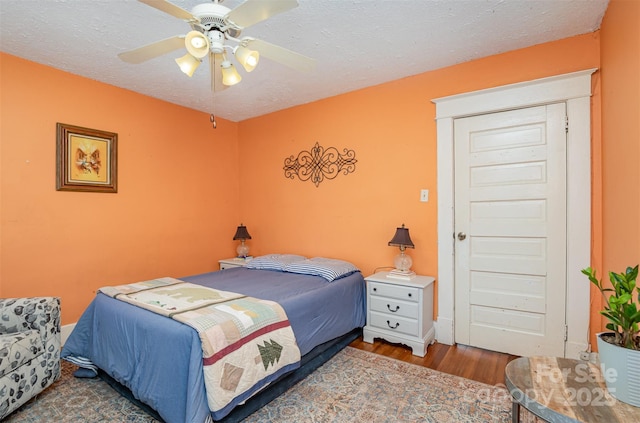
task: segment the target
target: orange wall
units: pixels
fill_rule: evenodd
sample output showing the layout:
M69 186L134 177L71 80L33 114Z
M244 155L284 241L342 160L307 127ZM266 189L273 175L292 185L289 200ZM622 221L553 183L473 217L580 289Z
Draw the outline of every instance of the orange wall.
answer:
M55 295L62 296L63 324L75 322L101 285L132 282L156 277L188 275L218 269L216 260L234 254L233 234L238 223L237 123L221 121L214 132L207 115L7 55L1 54L1 111L0 196L1 204L0 297ZM115 132L118 136L118 194L65 192L55 190L56 122Z
M192 274L217 268L215 260L232 255L235 243L229 239L240 220L247 225L253 238L249 243L253 255L279 251L339 257L351 260L367 274L382 266L391 266L398 249L387 246L396 226L406 223L417 249L410 250L417 273L437 274L436 217L436 135L433 98L596 67L604 69L594 75L592 109L594 188L593 265L607 269L624 266L638 256L638 172L630 172L632 180L621 170L620 161L636 170L638 161L638 94L638 84L638 45L628 42L629 32L637 38L638 3L613 0L600 31L469 62L342 95L241 122L222 122L212 132L207 115L1 54L1 63L0 234L0 296L61 295L64 303L63 324L75 321L101 284L126 282L163 275ZM119 133L119 194L55 192L55 122L65 122ZM284 159L316 144L356 150L356 171L319 184L284 178ZM620 207L606 205L631 190L636 205L618 213ZM592 331L598 324L599 299L593 298ZM419 203L419 189L430 189L430 202Z
M600 165L602 169L602 266L597 269L600 276L605 275L605 280L608 271L622 272L626 267L640 263L640 175L638 171L640 157L640 2L635 0L613 0L609 5L602 26L602 152ZM595 329L600 330L605 327L594 322Z
M437 275L437 241L436 140L435 106L430 99L581 70L600 67L600 34L596 32L494 56L422 74L245 121L240 124L241 210L253 237L254 252L260 254L272 251L293 251L308 255L326 255L347 258L369 275L378 267L391 266L398 249L386 246L398 225L406 223L416 248L409 251L414 263L413 269L420 274ZM311 148L316 142L325 147L355 149L357 161L355 173L322 182L318 188L310 182L286 179L282 168L286 157ZM599 115L600 96L598 84L594 82L593 111ZM430 189L429 203L419 202L420 189ZM599 144L599 128L594 129L594 143Z
M604 268L618 272L631 265L640 263L640 175L638 168L640 159L640 2L628 0L614 0L610 5L603 21L602 50L602 77L603 97L602 129L603 147L602 151L603 185L603 246Z

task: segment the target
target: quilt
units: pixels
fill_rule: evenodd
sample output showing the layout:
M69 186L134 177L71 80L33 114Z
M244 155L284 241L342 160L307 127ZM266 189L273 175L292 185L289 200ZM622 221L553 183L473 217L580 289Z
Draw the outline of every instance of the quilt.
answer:
M214 419L224 416L237 404L242 402L280 375L300 367L300 351L285 311L277 302L250 297L237 293L214 289L172 278L161 278L132 284L100 288L101 293L168 317L190 326L196 330L202 343L204 377L208 404Z

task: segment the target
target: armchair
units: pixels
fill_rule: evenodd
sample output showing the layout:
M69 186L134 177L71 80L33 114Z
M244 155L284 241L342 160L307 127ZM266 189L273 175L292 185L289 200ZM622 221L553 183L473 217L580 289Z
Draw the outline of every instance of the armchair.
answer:
M60 322L60 299L55 297L37 297L33 298L8 298L0 299L0 421L50 385L60 377L60 349L61 345Z

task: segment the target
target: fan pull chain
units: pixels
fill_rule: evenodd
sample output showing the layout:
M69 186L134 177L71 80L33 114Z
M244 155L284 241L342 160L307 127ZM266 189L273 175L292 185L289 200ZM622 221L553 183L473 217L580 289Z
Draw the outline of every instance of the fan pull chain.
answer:
M215 58L214 54L210 52L209 57L209 67L211 82L211 93L212 97L211 108L210 121L214 130L217 128L217 124L214 113L215 113L215 85L216 81L215 76L215 65L214 67Z

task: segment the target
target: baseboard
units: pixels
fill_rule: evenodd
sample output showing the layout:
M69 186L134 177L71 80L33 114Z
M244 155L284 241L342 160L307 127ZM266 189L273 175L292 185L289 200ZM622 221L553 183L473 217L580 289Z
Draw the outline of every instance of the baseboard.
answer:
M61 328L61 345L64 345L66 341L75 327L77 323L73 323L71 324L63 325Z
M449 345L454 345L453 332L453 320L439 316L437 320L434 322L435 334L435 338L438 343Z
M580 353L582 352L591 351L590 344L583 342L567 341L565 347L565 358L580 359Z

